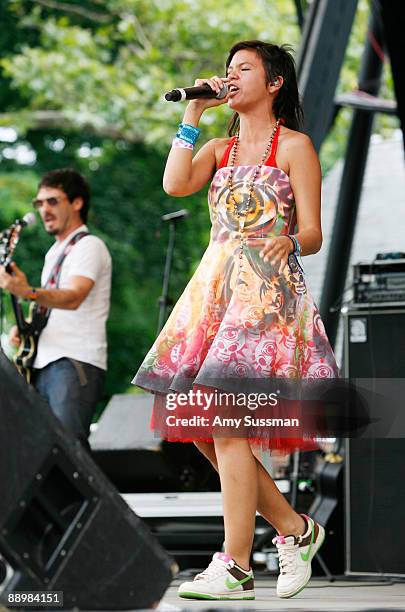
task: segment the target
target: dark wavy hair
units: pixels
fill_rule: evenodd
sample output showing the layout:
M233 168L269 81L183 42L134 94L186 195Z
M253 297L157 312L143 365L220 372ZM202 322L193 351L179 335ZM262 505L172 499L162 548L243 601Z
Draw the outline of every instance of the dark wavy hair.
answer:
M304 116L299 96L296 70L292 47L288 45L279 46L258 40L249 40L236 43L230 50L226 63L226 72L233 57L238 51L246 49L255 51L262 61L266 77L266 84L271 83L278 75L282 76L284 80L283 84L273 102L273 109L276 119L283 118L285 126L291 129L299 131L303 130ZM235 112L230 121L228 128L228 132L230 136L234 135L239 130L239 114Z
M65 193L70 203L72 203L75 198L80 197L82 198L83 202L82 208L80 210L80 217L85 224L87 221L90 204L90 186L84 177L78 172L72 168L63 168L51 171L50 171L43 176L39 184L39 189L43 186L52 187L60 189Z

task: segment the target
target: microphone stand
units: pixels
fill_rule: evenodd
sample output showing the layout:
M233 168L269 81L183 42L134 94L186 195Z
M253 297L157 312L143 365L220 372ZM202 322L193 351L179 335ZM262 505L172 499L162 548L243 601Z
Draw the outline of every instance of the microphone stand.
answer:
M168 303L168 291L171 268L173 256L176 231L176 222L189 215L188 210L182 209L171 213L165 214L160 218L164 221L169 221L169 239L166 256L163 280L162 293L158 300L159 308L159 317L157 331L157 335L159 334L163 327L166 318L166 314Z

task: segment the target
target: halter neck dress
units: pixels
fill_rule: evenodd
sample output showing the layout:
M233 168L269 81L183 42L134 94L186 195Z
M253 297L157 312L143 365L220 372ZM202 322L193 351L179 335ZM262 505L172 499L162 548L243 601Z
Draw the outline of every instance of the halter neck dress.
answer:
M302 267L295 256L280 275L277 263L274 267L259 256L261 248L244 245L241 256L239 224L228 185L229 157L235 138L231 138L211 183L208 194L209 213L212 225L209 244L195 272L173 309L167 321L131 382L156 394L152 426L166 439L186 441L179 430L165 427L165 421L157 415L157 398L172 392L186 392L194 388L209 386L212 380L240 381L261 378L333 378L341 376L317 307L306 283ZM244 233L250 244L256 239L268 238L297 232L296 206L289 176L275 164L280 124L274 136L270 157L261 168L255 180L249 211L245 218ZM249 183L257 166L243 165L234 167L233 188L238 207L244 210L248 200ZM313 439L272 437L266 440L265 447L287 453L297 448L308 449L319 447ZM190 414L195 414L195 408L190 406Z

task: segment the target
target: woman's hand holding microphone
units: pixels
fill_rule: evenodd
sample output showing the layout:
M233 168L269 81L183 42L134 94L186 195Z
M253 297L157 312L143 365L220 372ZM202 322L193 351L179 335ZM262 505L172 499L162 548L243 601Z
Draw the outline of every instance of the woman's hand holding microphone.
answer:
M228 102L229 90L227 95L220 99L216 98L201 98L189 101L187 108L193 111L197 111L201 114L208 108L215 107ZM223 78L216 76L214 76L208 79L196 79L194 85L195 86L200 86L207 84L218 94L225 84L229 83L229 78Z

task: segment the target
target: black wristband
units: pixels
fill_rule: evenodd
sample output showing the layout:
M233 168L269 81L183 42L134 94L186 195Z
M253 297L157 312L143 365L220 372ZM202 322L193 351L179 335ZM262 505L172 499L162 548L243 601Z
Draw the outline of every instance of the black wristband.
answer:
M293 238L289 235L287 234L286 236L289 238L293 246L292 251L290 251L290 254L294 253L296 248L295 242L294 242Z

